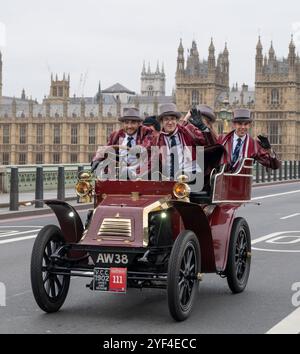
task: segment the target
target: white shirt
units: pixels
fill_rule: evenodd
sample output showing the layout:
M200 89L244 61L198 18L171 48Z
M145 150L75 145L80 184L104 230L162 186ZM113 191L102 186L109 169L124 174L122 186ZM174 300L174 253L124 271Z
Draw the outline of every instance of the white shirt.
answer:
M235 133L234 132L233 143L231 155L231 158L233 158L233 156L236 146L238 143L238 139L241 139L242 141L240 150L239 154L239 158L241 158L243 155L243 146L245 142L247 135L243 136L244 137L240 137Z
M130 166L135 164L137 161L136 155L132 154L129 153L131 152L124 149L120 150L120 156L123 157L123 163L125 164L123 167L124 171L121 171L126 173L126 170L129 169L131 170L133 168L134 171L136 169L133 167L131 168ZM126 132L125 138L124 138L122 143L121 146L127 146L127 143L131 140L128 138L133 137L133 138L131 141L131 147L133 147L137 145L136 143L137 137L137 132L133 135L128 135ZM128 164L129 166L127 167L126 165Z
M136 145L137 133L137 131L135 134L131 136L126 133L125 137L121 145L123 146L127 146L127 144L129 141L129 137L133 137L133 139L131 141L131 145L132 147Z
M177 133L173 136L175 137L176 145L176 146L180 147L179 146L183 147L182 146L178 133ZM172 142L171 138L173 135L167 135L165 136L167 140L167 145L170 149L171 147L171 142Z
M165 140L167 149L166 154L166 166L162 169L166 169L167 174L171 173L170 172L171 164L171 137L174 136L177 145L172 147L177 149L177 155L178 157L177 166L175 165L175 178L177 172L182 171L186 174L191 173L196 170L199 171L201 170L196 162L192 160L192 153L189 148L184 146L180 138L178 133L172 135L164 135ZM175 162L177 159L175 156Z
M183 147L179 137L178 133L177 133L173 135L166 135L164 136L165 138L167 149L167 154L166 165L167 171L170 171L171 163L171 144L172 142L171 137L173 136L175 137L176 145L177 146L173 146L172 149L177 149L177 153L178 159L177 164L178 162L178 168L182 168L183 154ZM176 156L175 158L175 162L177 160Z

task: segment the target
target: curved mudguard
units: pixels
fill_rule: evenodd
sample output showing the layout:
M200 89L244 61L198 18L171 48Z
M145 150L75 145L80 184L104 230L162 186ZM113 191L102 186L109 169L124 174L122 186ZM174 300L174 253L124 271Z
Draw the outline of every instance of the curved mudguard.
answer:
M172 200L168 202L169 205L174 207L179 213L181 217L184 224L185 229L193 231L196 235L198 239L200 244L201 254L201 272L206 272L208 273L216 271L215 257L214 252L213 240L211 230L208 219L202 209L198 204L184 202L180 201Z
M218 205L214 210L210 218L211 231L214 242L215 255L216 265L217 270L222 272L226 269L229 247L232 227L235 216L236 211L239 206L235 205L227 204L223 204L222 206Z
M55 200L46 200L43 202L52 209L56 216L58 220L63 234L65 239L66 243L78 243L82 237L83 232L84 228L80 217L76 210L72 206L67 203L63 201Z

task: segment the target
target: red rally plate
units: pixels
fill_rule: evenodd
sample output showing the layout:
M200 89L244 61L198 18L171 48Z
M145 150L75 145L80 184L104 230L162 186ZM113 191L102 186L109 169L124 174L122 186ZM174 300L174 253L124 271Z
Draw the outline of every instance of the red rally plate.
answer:
M110 268L109 281L109 291L114 292L125 293L127 288L127 268Z

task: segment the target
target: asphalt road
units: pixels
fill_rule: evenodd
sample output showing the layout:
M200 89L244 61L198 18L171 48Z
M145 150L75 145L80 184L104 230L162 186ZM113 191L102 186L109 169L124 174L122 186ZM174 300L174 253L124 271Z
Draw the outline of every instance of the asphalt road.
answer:
M292 298L295 293L292 289L292 285L300 281L300 183L258 187L253 189L253 198L262 205L250 205L240 208L238 215L245 217L250 225L253 246L252 267L248 285L244 294L232 295L225 280L216 275L205 275L191 316L187 321L180 323L174 322L168 312L166 292L162 290L140 290L130 289L126 295L95 293L85 287L87 280L78 278L72 279L69 293L63 308L57 313L48 315L42 312L36 304L31 291L29 267L31 252L35 236L40 228L47 224L57 224L55 217L47 215L14 219L0 222L0 282L6 285L6 305L0 307L0 333L136 333L160 334L175 333L181 334L193 333L265 333L289 315L299 310L292 303ZM80 215L85 219L85 212L80 211ZM299 328L293 329L300 332L300 319ZM4 302L0 298L0 305Z

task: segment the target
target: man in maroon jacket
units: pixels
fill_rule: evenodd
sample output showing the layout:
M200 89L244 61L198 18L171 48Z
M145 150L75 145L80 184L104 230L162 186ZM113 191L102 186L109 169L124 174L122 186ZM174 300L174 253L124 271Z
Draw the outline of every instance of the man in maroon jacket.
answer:
M177 111L176 105L172 103L168 104L160 105L160 113L158 119L161 125L161 131L156 140L156 145L164 151L160 154L163 174L173 179L182 171L190 173L196 172L198 167L196 163L197 158L196 153L196 146L206 146L211 145L211 141L215 141L209 130L204 124L203 127L203 131L194 125L188 122L189 116L187 116L181 120L181 124L179 124L179 120L181 117L181 113Z
M126 149L130 149L136 146L141 146L150 152L150 149L153 144L153 141L155 134L152 129L142 125L144 119L140 116L138 108L124 108L123 116L119 118L119 121L123 123L123 127L119 130L112 133L108 140L107 146L115 145L120 147L118 154L122 157L123 156L127 163L132 166L137 162L137 158L135 154L130 154ZM95 155L92 162L92 170L95 170L100 161L104 160L103 156L107 147L100 146Z
M248 133L253 120L250 109L236 109L233 114L233 121L234 130L228 134L219 136L218 142L224 146L225 150L221 163L228 164L228 169L234 172L243 158L247 157L252 158L264 166L275 170L280 167L280 162L277 158L275 153L272 148L267 137L260 135L258 136L257 140L253 139Z

